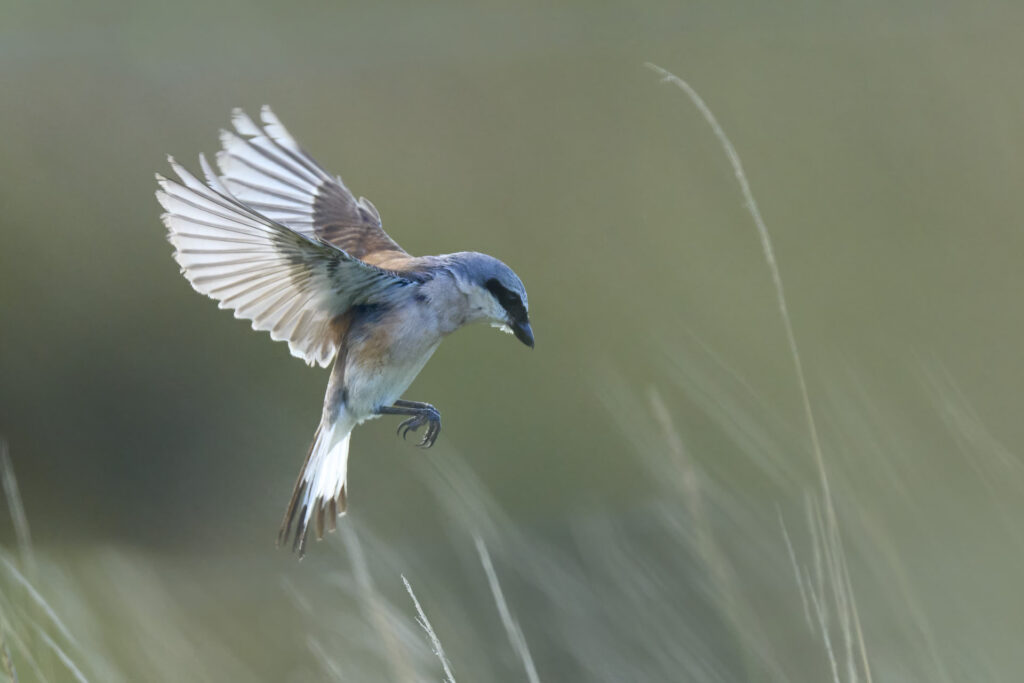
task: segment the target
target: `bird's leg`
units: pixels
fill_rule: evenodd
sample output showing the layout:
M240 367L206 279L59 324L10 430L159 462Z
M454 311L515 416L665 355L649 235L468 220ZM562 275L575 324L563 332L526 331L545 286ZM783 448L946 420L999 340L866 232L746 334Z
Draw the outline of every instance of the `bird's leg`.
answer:
M430 448L436 440L440 432L441 426L441 419L439 411L430 404L419 402L398 400L391 406L383 406L378 409L378 414L385 415L404 415L411 416L400 424L397 431L404 439L409 431L416 432L420 426L427 425L427 429L418 446L425 448Z

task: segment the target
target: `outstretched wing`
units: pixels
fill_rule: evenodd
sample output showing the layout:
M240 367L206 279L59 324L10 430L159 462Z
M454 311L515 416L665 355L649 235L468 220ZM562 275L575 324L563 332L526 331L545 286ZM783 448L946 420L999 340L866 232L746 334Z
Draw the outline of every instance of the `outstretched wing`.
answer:
M332 244L301 233L264 216L235 199L222 184L203 157L199 157L209 185L203 183L171 159L171 165L181 182L156 175L160 189L155 194L166 212L162 216L182 272L196 290L219 301L219 307L232 309L236 317L252 320L253 329L269 331L274 340L287 340L292 354L310 363L326 367L333 359L339 341L332 327L333 321L355 305L383 302L394 289L414 283L412 279L362 262Z
M385 233L377 209L365 198L356 199L340 178L329 175L316 161L301 148L268 107L264 106L261 111L262 128L240 109L233 110L232 121L235 131L224 130L221 134L222 151L215 158L222 174L220 179L233 196L258 212L308 237L322 239L333 244L355 258L366 260L370 254L392 251L394 256L407 256L406 252ZM373 262L385 260L377 257Z

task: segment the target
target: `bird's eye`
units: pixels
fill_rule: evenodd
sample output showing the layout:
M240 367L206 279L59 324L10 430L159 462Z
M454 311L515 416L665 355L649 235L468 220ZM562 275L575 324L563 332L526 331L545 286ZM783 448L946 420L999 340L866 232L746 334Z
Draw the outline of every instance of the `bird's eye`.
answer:
M490 279L484 284L487 288L511 317L516 320L525 320L527 316L525 308L519 295L509 290L495 279Z

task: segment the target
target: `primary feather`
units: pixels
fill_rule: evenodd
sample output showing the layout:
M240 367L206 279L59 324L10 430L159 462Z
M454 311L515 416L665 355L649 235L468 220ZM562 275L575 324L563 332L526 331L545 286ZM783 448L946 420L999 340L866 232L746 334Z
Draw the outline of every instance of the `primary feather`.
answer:
M180 181L159 176L157 198L166 211L162 216L182 272L196 290L219 301L222 308L232 309L237 317L251 320L254 329L269 331L273 340L287 340L292 354L311 364L327 367L336 354L339 340L332 332L332 321L355 305L378 303L390 289L411 284L412 280L361 261L332 244L296 231L257 212L234 197L212 172L205 159L200 158L209 184L205 184L171 159L171 165Z
M221 131L222 149L216 157L223 185L239 200L267 217L309 237L328 241L356 258L363 259L370 254L383 251L406 255L405 251L383 231L379 211L364 197L356 199L340 177L331 175L303 150L267 106L261 109L262 127L240 109L233 110L232 121L235 131Z

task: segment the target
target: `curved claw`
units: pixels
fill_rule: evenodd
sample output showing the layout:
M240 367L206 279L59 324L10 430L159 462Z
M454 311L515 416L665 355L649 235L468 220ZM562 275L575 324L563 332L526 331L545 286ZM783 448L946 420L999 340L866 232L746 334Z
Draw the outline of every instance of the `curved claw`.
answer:
M396 432L396 434L400 434L404 440L407 438L407 434L411 431L415 432L423 425L424 419L420 414L407 419L400 423Z
M441 423L440 414L435 409L424 415L424 417L428 424L427 429L423 437L418 446L425 449L430 448L436 441L441 429Z
M441 430L441 419L440 414L434 407L427 404L415 404L417 411L398 425L396 433L406 440L409 431L416 432L422 426L427 425L424 435L417 445L422 448L430 448L435 442ZM406 405L396 405L394 409L402 410L399 414L409 414L408 410L414 406ZM388 412L382 409L382 413Z

